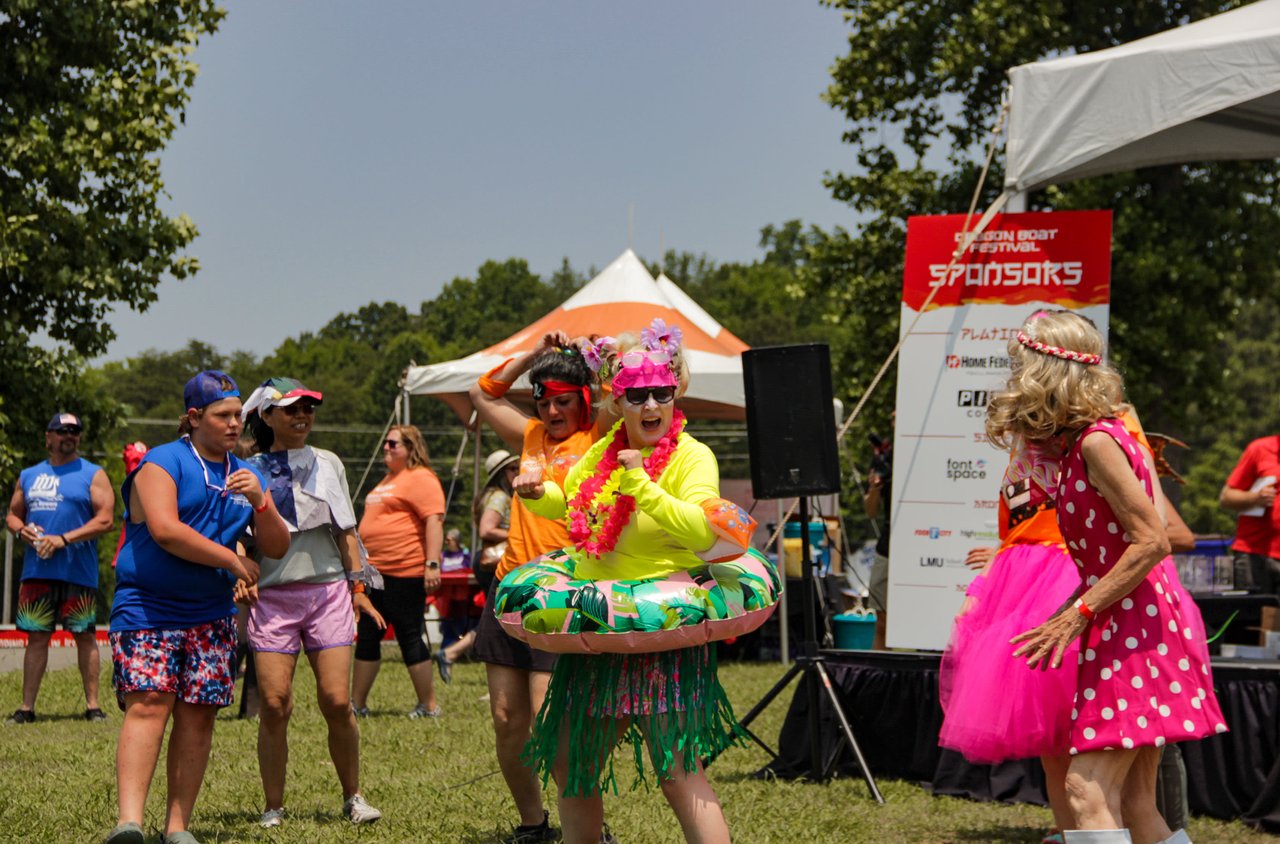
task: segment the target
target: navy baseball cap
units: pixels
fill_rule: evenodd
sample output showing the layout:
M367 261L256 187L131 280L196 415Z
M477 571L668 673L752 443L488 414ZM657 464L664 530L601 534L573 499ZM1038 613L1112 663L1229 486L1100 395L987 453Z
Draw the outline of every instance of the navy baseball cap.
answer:
M184 390L184 401L186 409L202 409L210 404L228 398L241 396L236 383L227 373L215 370L206 370L197 374L186 383Z
M84 426L78 415L62 412L58 412L52 417L46 428L47 431L54 431L61 428L68 427L72 427L82 432Z

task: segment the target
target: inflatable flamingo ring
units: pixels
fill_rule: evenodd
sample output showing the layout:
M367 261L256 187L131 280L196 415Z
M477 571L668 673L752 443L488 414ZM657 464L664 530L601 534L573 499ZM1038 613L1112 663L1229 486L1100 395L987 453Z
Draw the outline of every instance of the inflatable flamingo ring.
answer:
M722 499L712 499L702 505L718 541L712 548L697 555L708 564L649 578L630 580L575 580L575 570L583 553L572 547L548 553L508 573L496 590L494 610L507 633L540 650L559 653L608 653L653 652L692 647L753 632L773 614L782 588L776 567L748 544L756 522L737 505Z

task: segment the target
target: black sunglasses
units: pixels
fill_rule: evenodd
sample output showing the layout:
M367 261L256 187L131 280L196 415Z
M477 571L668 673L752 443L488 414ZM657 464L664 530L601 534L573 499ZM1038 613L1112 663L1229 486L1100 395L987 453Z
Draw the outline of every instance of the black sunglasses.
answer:
M383 445L384 447L388 447L394 450L402 445L404 441L389 439L389 438L384 440Z
M293 404L285 406L279 406L276 408L288 416L294 416L300 413L308 415L313 415L316 411L316 405L312 404Z
M77 427L63 426L65 427L60 427L53 430L54 433L64 436L79 436L83 430Z
M668 404L675 398L675 387L648 387L646 388L629 388L625 390L625 399L628 404L639 406L644 405L650 396L659 404Z

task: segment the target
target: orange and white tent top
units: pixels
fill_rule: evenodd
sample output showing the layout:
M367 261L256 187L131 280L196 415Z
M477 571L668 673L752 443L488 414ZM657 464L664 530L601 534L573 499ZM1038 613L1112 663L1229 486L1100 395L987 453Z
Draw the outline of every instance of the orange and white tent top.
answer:
M703 418L743 419L744 397L740 353L749 347L722 326L665 275L656 281L631 249L627 250L559 307L508 338L467 357L448 362L408 368L404 390L413 395L439 395L460 411L460 400L480 376L508 358L528 353L545 334L558 329L572 336L634 334L657 318L680 328L691 373L690 388L680 404L687 414ZM521 378L512 389L528 391L527 379Z

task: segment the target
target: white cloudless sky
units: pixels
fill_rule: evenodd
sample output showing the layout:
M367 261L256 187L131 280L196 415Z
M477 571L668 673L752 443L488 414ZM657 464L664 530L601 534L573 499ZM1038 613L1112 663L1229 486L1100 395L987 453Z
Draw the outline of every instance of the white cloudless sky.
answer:
M839 142L843 120L821 100L833 60L845 50L847 29L839 13L812 0L697 0L494 2L372 2L227 0L224 25L195 54L201 69L183 125L162 157L170 212L190 214L201 233L190 249L204 267L193 280L162 282L158 301L143 315L120 308L111 320L119 336L105 357L117 360L150 348L172 351L197 338L226 353L239 348L266 355L286 337L318 329L332 317L374 301L398 301L415 310L454 277L471 277L486 259L524 258L539 274L551 274L566 256L576 269L601 268L628 247L628 207L634 204L634 248L644 260L657 261L663 248L705 253L716 262L757 260L759 228L795 218L824 227L853 225L852 210L832 200L822 183L823 172L853 169L852 150Z

